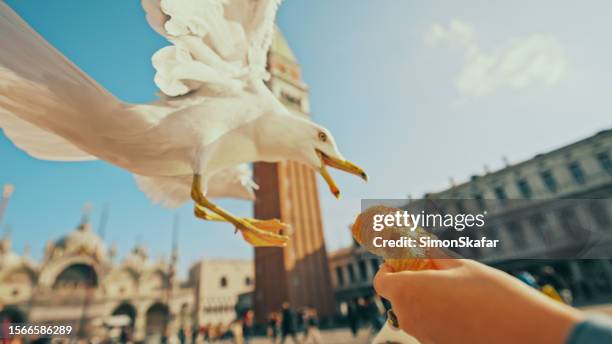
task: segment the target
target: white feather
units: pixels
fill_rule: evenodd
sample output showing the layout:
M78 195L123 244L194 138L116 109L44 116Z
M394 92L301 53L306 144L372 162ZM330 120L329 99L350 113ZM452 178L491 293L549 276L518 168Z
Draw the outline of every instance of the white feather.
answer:
M280 0L142 0L149 24L158 32L170 40L175 46L162 48L155 54L152 62L156 70L155 82L166 95L173 96L182 95L203 88L223 89L226 93L236 93L237 89L247 87L251 80L267 79L266 65L267 53L273 39L275 14Z

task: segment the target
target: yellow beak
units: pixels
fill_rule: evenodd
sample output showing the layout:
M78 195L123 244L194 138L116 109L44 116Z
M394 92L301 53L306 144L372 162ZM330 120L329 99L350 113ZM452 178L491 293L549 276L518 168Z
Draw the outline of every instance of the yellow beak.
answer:
M319 172L326 182L331 192L336 198L340 198L340 191L335 182L327 170L327 166L341 170L346 172L360 177L367 182L367 174L361 168L354 164L349 161L336 158L329 156L322 152L317 149L317 153L321 161L321 166Z

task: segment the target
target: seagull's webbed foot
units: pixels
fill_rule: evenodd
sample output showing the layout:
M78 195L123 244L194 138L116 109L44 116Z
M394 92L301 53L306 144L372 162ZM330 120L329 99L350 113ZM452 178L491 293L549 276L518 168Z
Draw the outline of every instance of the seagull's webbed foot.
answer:
M240 231L245 240L254 246L285 246L289 236L284 234L288 231L289 226L275 219L271 220L264 220L241 218L235 216L211 202L201 193L201 175L195 174L193 180L191 195L196 204L193 212L196 216L205 220L214 221L223 221L231 223ZM210 210L210 213L205 210Z
M258 228L264 230L269 231L280 234L287 235L291 235L291 225L287 223L282 222L278 219L269 219L265 220L250 218L245 218L245 220L251 223Z
M272 219L264 220L252 218L239 218L242 220L246 221L250 223L257 228L279 234L283 234L288 235L291 233L291 225L283 222L277 219ZM216 214L207 212L202 206L196 204L194 208L194 212L195 216L204 220L210 221L225 222L230 222L222 217Z

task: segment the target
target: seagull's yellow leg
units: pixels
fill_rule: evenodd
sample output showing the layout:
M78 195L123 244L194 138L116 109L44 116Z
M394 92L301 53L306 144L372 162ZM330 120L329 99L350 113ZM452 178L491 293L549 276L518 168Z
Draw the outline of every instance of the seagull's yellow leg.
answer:
M242 234L245 240L255 246L285 246L289 236L280 234L280 231L287 226L276 220L263 221L252 219L246 219L237 217L208 200L201 192L201 175L195 174L193 178L191 197L195 201L196 205L194 212L196 216L206 220L219 221L225 221L233 224ZM206 209L210 210L213 214L209 214Z
M203 207L196 203L194 207L194 212L195 216L204 220L209 221L227 222L225 219L218 215L214 214L209 214L204 207Z

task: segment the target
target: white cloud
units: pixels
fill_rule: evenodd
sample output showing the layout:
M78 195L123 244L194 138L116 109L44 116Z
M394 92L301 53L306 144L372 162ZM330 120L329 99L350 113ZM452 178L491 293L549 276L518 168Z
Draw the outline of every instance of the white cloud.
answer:
M452 20L446 28L440 24L436 24L432 25L426 37L426 39L430 44L435 45L442 43L456 44L460 46L469 46L475 43L476 39L476 33L472 26L462 21L456 20Z
M533 85L551 86L564 78L567 72L568 60L557 38L551 35L539 34L534 34L524 38L511 40L504 42L490 52L484 51L479 44L476 32L470 24L458 20L454 20L445 26L438 24L432 25L426 36L426 42L433 46L445 45L463 51L464 65L455 79L455 87L462 98L473 98L489 94L499 89L523 89Z

